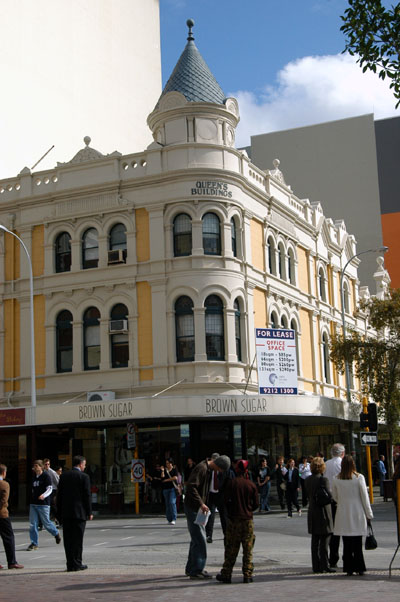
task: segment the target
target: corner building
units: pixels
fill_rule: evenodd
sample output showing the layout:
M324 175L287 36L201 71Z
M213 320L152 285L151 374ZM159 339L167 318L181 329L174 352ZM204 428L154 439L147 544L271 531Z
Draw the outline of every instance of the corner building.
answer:
M147 123L155 141L142 152L122 156L117 152L105 156L92 148L90 138L72 160L52 170L32 173L26 167L17 177L0 182L0 222L24 240L33 262L37 408L30 407L29 276L26 259L17 239L8 234L1 235L0 260L1 327L0 335L1 459L13 468L18 507L24 508L32 458L46 456L69 467L73 453L85 454L99 510L132 508L135 490L131 482L128 424L136 424L139 458L144 458L148 469L172 454L181 470L188 456L198 461L215 451L257 462L259 454L297 456L322 450L327 454L332 442L339 440L350 446L354 416L345 400L344 381L329 361L329 339L340 325L340 269L356 251L356 241L341 222L334 222L323 214L320 204L297 198L286 182L277 160L270 170L260 170L233 144L240 111L236 99L226 97L198 51L190 29L187 44ZM258 395L254 327L290 328L296 330L299 395ZM356 259L347 267L344 281L346 321L357 328L366 329L363 315L353 316L360 294L369 295L367 288L359 289ZM383 282L385 273L382 267L376 278Z

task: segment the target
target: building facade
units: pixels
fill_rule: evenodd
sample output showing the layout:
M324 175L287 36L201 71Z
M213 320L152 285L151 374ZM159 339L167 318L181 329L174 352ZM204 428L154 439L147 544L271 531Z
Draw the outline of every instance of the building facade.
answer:
M246 152L235 149L235 129L240 116L236 99L226 97L196 48L190 26L188 42L148 121L154 142L141 153L103 155L91 147L90 137L72 159L52 170L31 173L27 168L16 177L0 182L0 223L22 238L31 256L33 271L37 407L31 407L29 338L30 322L29 271L18 239L7 233L1 235L0 251L1 345L0 382L1 458L14 469L16 503L23 509L32 456L49 456L54 463L70 465L72 454L84 453L99 509L131 507L135 496L130 473L131 461L136 452L149 469L172 454L181 470L188 456L199 460L215 451L235 457L248 456L255 464L260 456L313 454L339 440L353 448L353 421L358 418L358 407L347 404L344 380L329 360L329 339L341 326L340 280L342 267L356 252L356 242L343 223L326 217L320 204L298 198L286 183L278 161L264 171L252 164ZM254 329L267 327L294 329L297 346L298 395L259 395ZM369 295L367 288L360 289L357 258L347 268L343 280L346 320L353 327L366 330L364 315L354 314L360 295ZM137 449L129 446L133 423L136 429ZM381 285L386 273L376 275Z

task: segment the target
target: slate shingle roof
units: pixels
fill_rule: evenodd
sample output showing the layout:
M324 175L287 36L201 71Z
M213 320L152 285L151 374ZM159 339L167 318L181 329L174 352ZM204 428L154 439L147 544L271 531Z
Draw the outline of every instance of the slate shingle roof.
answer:
M189 34L188 42L163 90L157 105L162 97L167 93L173 91L177 91L183 94L188 101L193 102L207 102L223 104L226 97L224 93L205 62L190 35Z

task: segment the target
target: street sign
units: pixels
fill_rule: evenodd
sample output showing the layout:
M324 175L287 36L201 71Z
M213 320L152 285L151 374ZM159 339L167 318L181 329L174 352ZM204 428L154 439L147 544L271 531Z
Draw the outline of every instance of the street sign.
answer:
M145 481L145 460L143 459L133 459L132 461L131 472L131 481L136 483Z
M128 423L127 426L127 447L128 449L132 449L136 447L136 435L135 424L133 423Z
M360 432L361 445L364 446L377 446L378 444L378 434L375 432Z

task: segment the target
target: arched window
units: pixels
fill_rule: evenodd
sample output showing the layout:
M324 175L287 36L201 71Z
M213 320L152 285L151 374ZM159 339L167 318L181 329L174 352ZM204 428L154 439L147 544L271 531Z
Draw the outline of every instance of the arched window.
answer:
M238 256L237 239L237 231L236 222L234 218L232 216L231 221L231 243L233 256L236 257Z
M127 367L129 360L129 346L128 323L128 308L123 304L116 304L112 309L110 315L111 353L111 364L113 368Z
M57 315L56 322L56 367L57 373L70 372L72 371L73 356L73 339L72 314L67 310L63 310Z
M235 317L235 332L236 350L237 360L242 362L241 341L241 323L240 325L241 317L239 301L236 299L234 303Z
M285 266L285 251L282 243L281 242L278 246L278 251L279 275L281 279L286 279Z
M322 266L319 270L318 278L319 282L319 293L320 299L325 302L326 302L327 299L326 294L326 283L325 274L323 269Z
M98 266L99 253L98 242L98 233L95 228L91 228L86 230L82 238L82 265L83 269L94 268Z
M111 229L109 233L109 241L108 239L109 246L108 263L117 263L126 262L127 248L126 231L126 227L123 223L119 223L114 225Z
M192 222L190 217L186 214L180 214L175 217L173 224L174 250L174 257L192 255Z
M221 244L220 225L220 221L217 215L213 213L206 213L203 217L202 221L203 225L203 244L204 254L209 255L221 255Z
M274 241L272 237L268 237L267 243L268 249L268 261L269 273L275 275L276 275L276 264L275 249L275 245Z
M281 326L283 329L287 329L288 327L288 321L286 317L286 316L283 315L281 318Z
M297 372L298 376L300 373L300 367L299 342L298 331L297 327L297 323L293 318L291 321L290 328L295 331L295 338L296 352Z
M57 236L55 243L55 268L57 273L65 272L70 271L71 267L71 237L68 232L63 232Z
M344 309L345 313L349 313L350 309L349 294L349 288L347 282L344 282L343 287L343 291Z
M291 284L294 285L296 284L295 277L295 265L294 254L293 249L289 248L288 253L288 279Z
M273 312L271 313L270 322L270 328L278 328L278 324L279 324L277 316L275 312Z
M97 370L100 366L100 313L98 309L94 307L90 307L85 311L83 319L84 359L84 370Z
M176 341L176 352L177 362L185 362L194 360L195 348L194 316L193 313L193 301L187 296L180 296L175 303L175 319Z
M223 361L225 357L224 344L224 327L223 304L220 298L215 295L210 295L205 302L205 323L206 345L207 360L216 360Z
M330 374L329 351L329 344L328 337L326 333L325 332L322 336L322 342L323 364L323 374L324 382L329 383L330 383Z

